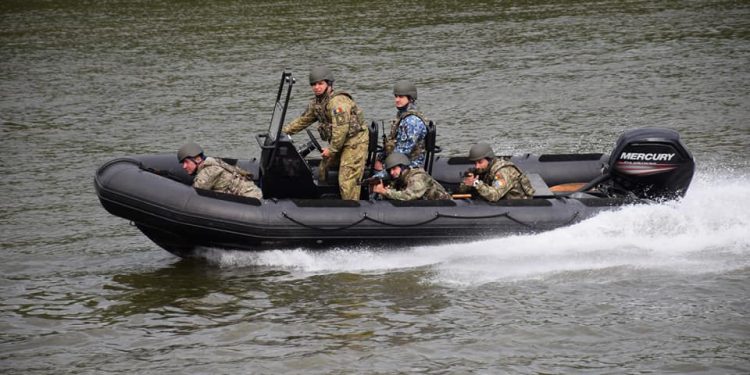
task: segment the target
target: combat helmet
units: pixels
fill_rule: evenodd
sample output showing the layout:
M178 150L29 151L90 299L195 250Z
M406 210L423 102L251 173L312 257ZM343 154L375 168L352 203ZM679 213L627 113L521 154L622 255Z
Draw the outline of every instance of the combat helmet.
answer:
M473 162L485 158L494 158L495 156L494 152L489 144L485 143L477 143L471 147L469 153L469 157L468 155L469 160Z
M329 84L333 83L334 79L332 72L326 67L321 66L317 66L312 68L309 74L309 81L311 86L316 82L326 80Z
M415 84L409 81L403 80L398 82L394 86L393 91L394 95L401 96L409 96L413 100L417 100L417 88Z
M180 147L177 153L178 160L181 164L185 158L191 157L195 157L203 154L204 152L202 148L196 143L192 142L184 145Z
M407 166L411 163L409 159L405 154L399 153L391 153L385 160L385 168L389 170L396 166Z

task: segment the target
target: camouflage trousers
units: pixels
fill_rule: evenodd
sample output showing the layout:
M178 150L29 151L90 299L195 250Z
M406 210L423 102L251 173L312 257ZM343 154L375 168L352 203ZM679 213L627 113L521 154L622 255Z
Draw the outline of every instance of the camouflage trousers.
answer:
M333 159L328 160L324 159L321 163L319 172L321 181L324 180L328 169L333 168L337 165L339 165L338 180L341 198L343 200L359 200L361 189L360 183L363 175L367 156L368 145L366 142L353 145L346 145L342 147L342 151Z

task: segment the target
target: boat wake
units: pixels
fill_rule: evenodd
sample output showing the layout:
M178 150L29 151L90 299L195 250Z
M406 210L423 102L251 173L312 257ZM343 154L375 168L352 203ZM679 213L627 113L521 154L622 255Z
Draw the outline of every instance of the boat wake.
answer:
M724 178L697 175L686 197L682 200L647 206L631 206L608 212L572 226L534 235L520 235L465 243L383 250L343 248L327 251L297 250L273 250L255 253L206 249L204 257L222 267L257 266L288 270L292 276L305 277L312 275L347 272L376 274L425 267L431 270L437 283L453 285L476 285L490 282L522 280L548 277L568 272L597 272L607 274L614 270L650 269L691 274L729 271L750 267L750 199L750 185L745 177Z

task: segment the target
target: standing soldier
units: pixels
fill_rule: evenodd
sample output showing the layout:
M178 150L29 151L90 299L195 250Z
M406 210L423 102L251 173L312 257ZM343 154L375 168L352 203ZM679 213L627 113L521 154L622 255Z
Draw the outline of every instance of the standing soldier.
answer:
M394 85L393 92L395 99L395 104L397 111L397 119L393 120L391 124L390 133L384 145L384 152L383 159L394 152L407 155L410 161L409 166L413 168L423 168L425 163L425 140L427 133L427 125L428 121L425 116L421 112L417 110L415 103L417 99L417 89L415 84L409 81L399 81ZM382 170L382 164L378 161L375 166L375 170Z
M373 186L373 192L380 194L386 199L407 201L420 199L437 200L447 200L452 198L444 188L423 169L418 167L414 168L410 167L410 160L405 154L397 153L392 153L385 159L385 167L388 171L393 179L391 184L387 187L383 185L382 181L378 184Z
M195 175L194 181L192 186L199 189L209 190L236 195L260 199L262 198L262 191L252 182L252 175L248 172L236 166L231 165L219 159L204 156L204 151L197 143L189 143L184 145L178 150L177 157L183 168L189 175Z
M464 179L458 190L459 193L466 193L475 192L488 201L493 202L503 199L528 199L533 197L534 191L528 178L521 170L510 161L495 157L494 151L488 143L479 143L472 146L469 152L469 160L474 163L475 168L466 172Z
M359 182L363 174L368 148L369 132L364 119L364 114L355 102L350 94L342 91L334 92L333 85L334 79L330 69L323 67L315 67L310 71L309 80L314 96L303 114L282 128L285 133L292 135L306 128L315 122L319 123L318 130L322 139L329 143L329 147L324 149L321 155L323 159L320 166L320 181L325 180L327 168L339 164L339 170L338 179L341 198L345 200L358 200L360 195L360 186Z

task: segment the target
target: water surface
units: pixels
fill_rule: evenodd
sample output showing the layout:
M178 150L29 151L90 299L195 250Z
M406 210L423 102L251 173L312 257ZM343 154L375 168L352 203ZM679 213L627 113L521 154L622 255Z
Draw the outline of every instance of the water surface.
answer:
M5 259L0 268L0 371L8 373L284 373L745 373L750 372L749 313L750 258L747 149L750 144L750 4L733 1L530 1L328 2L12 1L0 2L0 136L3 198L0 202L0 245ZM246 157L260 153L253 135L267 126L280 73L286 68L298 76L291 114L301 113L308 98L307 73L313 64L328 64L336 75L336 87L352 92L371 121L393 117L392 84L399 78L413 79L419 87L419 107L439 125L438 141L447 156L463 154L476 140L492 141L498 153L610 152L618 135L626 129L655 126L678 130L699 164L692 187L683 201L618 210L554 232L459 244L396 249L340 248L322 252L300 249L246 253L205 249L203 261L183 261L158 248L127 222L103 211L91 186L95 169L109 159L130 154L172 152L188 140L198 141L212 155Z

